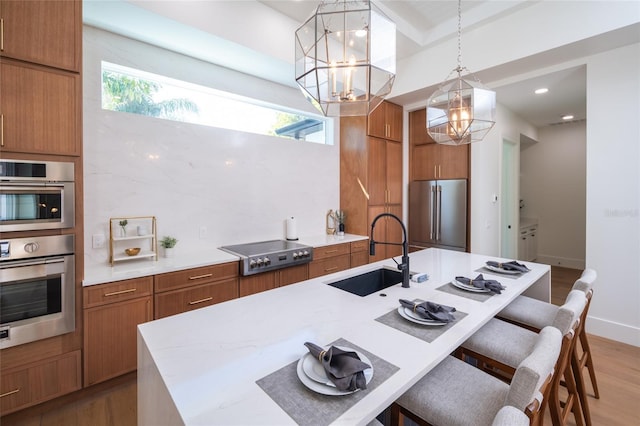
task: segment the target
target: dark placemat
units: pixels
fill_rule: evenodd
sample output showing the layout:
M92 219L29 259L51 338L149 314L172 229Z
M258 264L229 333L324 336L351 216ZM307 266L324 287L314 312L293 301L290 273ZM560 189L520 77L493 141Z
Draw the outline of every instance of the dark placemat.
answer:
M519 278L526 273L520 272L516 274L506 274L493 271L483 266L474 271L483 274L491 274L495 276L499 276L500 278L517 279Z
M396 309L391 311L375 319L375 320L393 328L411 335L417 338L430 343L449 329L453 327L463 318L468 314L457 310L453 314L456 320L443 326L433 326L421 325L407 320L401 316ZM418 302L423 302L419 300L414 300Z
M297 360L263 378L256 381L257 385L299 425L323 425L331 423L374 389L398 371L398 367L357 346L341 338L329 344L352 348L367 356L373 365L374 372L372 380L368 384L366 390L361 390L351 394L339 396L330 396L317 393L307 388L300 380L297 375Z
M485 293L481 292L475 292L463 290L455 286L449 282L435 289L441 291L458 296L463 297L481 302L485 301L494 295L496 293L490 292Z

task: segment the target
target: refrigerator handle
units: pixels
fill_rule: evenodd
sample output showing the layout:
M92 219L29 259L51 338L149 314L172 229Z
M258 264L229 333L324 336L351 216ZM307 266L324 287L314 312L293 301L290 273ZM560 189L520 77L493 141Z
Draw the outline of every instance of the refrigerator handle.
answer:
M431 211L429 216L430 220L430 240L434 240L434 225L435 203L435 190L434 186L430 186L429 191L430 189L431 205L430 204Z
M442 200L441 195L442 187L439 185L437 185L436 192L436 209L437 214L436 223L436 231L435 229L436 236L436 240L439 241L441 237L441 202Z

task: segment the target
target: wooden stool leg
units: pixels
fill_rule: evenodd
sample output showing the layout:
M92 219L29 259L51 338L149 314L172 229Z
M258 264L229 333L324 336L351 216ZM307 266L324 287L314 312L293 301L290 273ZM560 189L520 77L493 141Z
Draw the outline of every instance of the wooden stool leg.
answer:
M594 366L593 363L593 359L590 348L585 329L585 327L583 326L579 336L581 345L583 350L583 358L585 358L585 362L588 369L590 378L594 392L595 398L599 400L600 396L596 379ZM581 362L582 367L585 365Z
M577 426L584 426L582 408L580 403L579 392L577 388L575 375L573 373L572 365L567 365L564 373L568 395L565 407L565 412L563 418L566 425L566 421L569 414L569 409L573 414ZM571 362L573 362L574 357L571 355ZM575 346L573 352L575 355ZM590 423L590 416L589 418L589 425Z
M583 369L580 362L577 350L575 347L571 359L571 368L573 371L573 376L575 377L575 381L582 411L586 426L592 426L590 411L587 396L584 379L582 375L582 371Z

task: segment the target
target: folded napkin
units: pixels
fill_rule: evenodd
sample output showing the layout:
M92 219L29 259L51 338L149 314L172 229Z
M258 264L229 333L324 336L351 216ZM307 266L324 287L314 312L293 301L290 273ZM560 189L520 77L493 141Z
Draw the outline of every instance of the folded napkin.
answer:
M363 371L372 367L361 361L356 353L352 351L345 351L333 346L325 351L323 348L310 342L303 344L308 348L310 353L321 362L330 381L335 384L337 389L343 391L354 391L358 389L366 389L366 380Z
M511 261L503 263L501 263L494 261L487 261L486 264L490 266L510 271L517 271L525 273L531 270L524 265L519 263L515 261Z
M455 320L455 317L451 313L457 310L453 307L442 305L427 301L423 302L412 302L407 300L399 299L400 304L404 307L410 309L425 319L443 322L451 322Z
M455 279L459 282L466 285L471 286L482 289L486 289L498 294L501 294L501 290L507 289L501 284L495 280L488 280L484 279L483 275L479 274L475 279L471 279L464 277L456 277Z

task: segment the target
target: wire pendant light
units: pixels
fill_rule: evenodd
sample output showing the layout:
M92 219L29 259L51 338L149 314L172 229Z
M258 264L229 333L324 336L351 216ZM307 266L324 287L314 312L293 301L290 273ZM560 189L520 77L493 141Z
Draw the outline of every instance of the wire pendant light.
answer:
M295 75L296 81L306 98L326 116L350 116L367 115L381 103L385 96L390 93L395 78L396 56L396 25L368 0L325 0L318 7L315 14L295 31Z
M474 77L473 81L462 78L462 71L470 72L467 68L462 66L461 41L461 0L458 0L458 47L457 66L447 77L436 92L431 95L427 102L427 130L429 134L437 143L449 145L462 145L482 140L495 124L495 92L487 89ZM458 77L449 83L449 78L454 71Z

